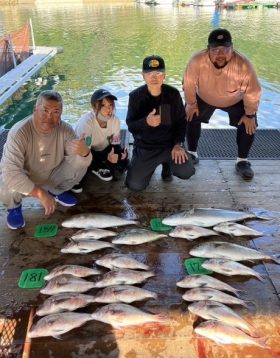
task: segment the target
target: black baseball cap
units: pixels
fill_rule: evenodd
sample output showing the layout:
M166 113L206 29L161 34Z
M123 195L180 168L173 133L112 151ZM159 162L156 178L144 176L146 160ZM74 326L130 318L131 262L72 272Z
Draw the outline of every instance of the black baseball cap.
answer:
M117 100L117 97L111 94L108 90L104 89L98 89L92 94L91 99L91 104L92 104L107 97L108 97L114 100Z
M230 33L228 30L220 28L214 30L209 34L208 41L208 47L214 47L223 46L228 47L232 46L232 38Z
M161 72L165 72L165 63L162 57L161 57L157 55L153 55L146 57L143 61L142 71L145 73L153 71Z

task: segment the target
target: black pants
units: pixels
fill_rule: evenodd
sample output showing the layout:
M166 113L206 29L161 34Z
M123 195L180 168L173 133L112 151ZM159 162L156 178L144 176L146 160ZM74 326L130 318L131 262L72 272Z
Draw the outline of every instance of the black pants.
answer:
M155 149L149 150L141 148L135 147L133 151L131 162L128 168L126 179L126 186L130 189L134 191L141 191L147 187L154 172L158 165L163 164L168 164L173 174L179 178L184 179L188 179L196 172L191 159L182 164L175 164L171 157L171 149Z
M219 109L228 113L229 117L229 124L237 128L236 140L238 148L238 154L237 156L244 159L248 157L249 152L254 140L254 134L250 135L246 133L246 130L244 124L238 125L238 122L245 113L243 100L234 105L229 107L221 108L214 107L204 102L201 98L197 96L197 102L199 110L199 116L194 116L191 122L187 122L187 131L186 138L187 136L188 150L196 152L197 150L198 144L201 133L201 123L208 123L215 110ZM257 126L257 119L256 124Z

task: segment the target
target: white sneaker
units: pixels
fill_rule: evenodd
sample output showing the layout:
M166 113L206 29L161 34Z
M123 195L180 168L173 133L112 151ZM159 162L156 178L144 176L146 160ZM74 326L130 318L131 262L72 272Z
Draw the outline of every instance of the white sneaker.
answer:
M92 170L93 175L94 174L102 180L105 181L110 181L114 178L113 177L110 170L108 169L99 169L97 170Z

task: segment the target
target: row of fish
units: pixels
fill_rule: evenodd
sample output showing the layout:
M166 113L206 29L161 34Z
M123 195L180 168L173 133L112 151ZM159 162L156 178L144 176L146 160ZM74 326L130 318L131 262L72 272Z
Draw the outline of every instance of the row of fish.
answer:
M99 270L95 268L89 268L78 265L63 265L55 268L44 278L48 281L47 285L39 292L49 295L54 295L46 299L36 312L37 316L45 316L36 323L29 332L29 337L32 338L44 336L52 336L56 338L72 329L80 326L90 320L98 320L110 324L115 328L118 328L129 325L137 325L149 322L164 322L165 318L161 315L153 314L148 313L127 304L136 301L159 298L156 293L132 285L136 283L140 283L154 275L148 266L127 255L119 254L108 254L96 260L96 264L115 270L104 274ZM86 306L92 303L110 303L90 314L70 312ZM94 282L88 281L82 278L93 275L101 275L100 279ZM103 288L94 295L83 294L93 288Z
M188 306L189 311L197 316L207 320L194 328L195 333L208 338L220 344L254 345L263 348L269 348L264 337L260 337L259 333L252 326L225 304L232 305L240 305L248 307L246 302L238 297L233 296L221 291L227 291L237 296L239 295L239 291L227 284L210 276L204 275L194 275L196 276L187 277L177 283L177 286L190 289L182 296L184 300L194 302ZM228 276L237 275L245 275L254 276L264 282L264 278L252 269L238 262L239 261L266 260L271 260L279 263L278 259L273 256L267 255L256 250L239 245L225 242L209 242L200 244L194 247L190 251L190 255L209 259L202 263L203 268Z
M221 223L230 222L234 222L257 217L253 214L247 213L239 211L235 211L222 209L204 208L196 208L189 211L178 212L168 216L162 220L163 224L172 226L185 225L194 225L202 227L212 227ZM88 213L82 214L75 215L61 223L63 227L72 228L105 228L138 224L139 222L118 217L117 216L99 213Z

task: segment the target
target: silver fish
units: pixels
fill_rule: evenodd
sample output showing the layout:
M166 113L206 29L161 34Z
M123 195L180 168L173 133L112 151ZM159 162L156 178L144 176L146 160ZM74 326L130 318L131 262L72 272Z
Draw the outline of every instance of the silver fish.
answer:
M176 284L178 287L185 288L213 288L218 290L231 292L238 296L238 291L240 291L225 283L215 278L208 275L191 275L187 276Z
M260 232L243 225L236 223L230 222L226 222L228 223L221 223L213 227L215 231L233 236L255 236L253 237L261 236L264 234Z
M223 323L218 321L212 320L208 320L210 321L203 322L194 329L195 333L210 339L214 341L219 344L237 344L240 346L246 345L257 346L263 348L270 348L266 343L267 339L263 337L261 338L255 338L248 335L241 330L237 328Z
M112 253L113 254L108 254L96 260L95 263L101 266L103 266L110 269L122 268L131 269L137 269L150 270L149 266L146 265L138 261L132 257L124 254Z
M62 222L62 227L73 228L106 228L118 226L130 225L139 223L136 221L126 219L116 216L106 214L98 213L87 213L85 214L79 214L75 215L68 219Z
M75 253L84 254L99 250L105 248L116 248L111 243L99 240L81 240L77 242L71 242L61 249L62 254L63 253Z
M81 294L82 293L72 292L73 293L67 292L69 293L61 293L50 297L46 299L40 307L36 311L37 316L43 316L55 313L58 313L66 311L73 311L79 308L84 307L91 303L95 302L94 297L89 295Z
M134 229L130 229L118 235L117 237L113 238L112 243L116 244L129 245L137 245L158 240L156 239L167 237L167 235L159 233L149 230L141 228L138 228Z
M194 288L186 291L186 292L182 297L184 300L189 301L202 301L206 300L215 301L227 304L232 304L241 305L247 308L247 304L242 300L236 297L232 296L228 294L215 289L209 288Z
M247 322L239 315L227 306L219 302L211 301L201 301L192 303L188 306L188 310L192 313L207 320L216 320L230 325L238 328L244 331L250 335L256 337L260 336L259 335L254 327Z
M257 278L261 281L263 282L265 281L263 277L255 271L252 269L246 266L235 261L224 259L210 259L202 263L202 267L212 271L215 272L228 276L237 275L253 276Z
M117 285L113 286L107 287L98 292L95 298L95 302L104 303L121 303L119 302L130 303L136 301L144 300L150 298L157 299L157 294L153 292L137 287L128 285Z
M73 329L81 326L87 322L93 319L92 314L81 313L69 312L62 313L52 314L42 318L34 325L32 327L27 336L30 338L49 336L60 339L60 335L65 333Z
M113 304L106 305L94 312L92 315L96 320L109 324L113 327L117 329L122 327L136 325L141 325L147 323L153 322L164 323L166 322L166 317L161 314L150 314L130 305L117 303Z
M95 287L94 283L92 282L87 281L81 278L76 277L72 275L66 274L62 274L62 275L54 277L54 278L50 280L46 286L40 290L41 293L49 295L52 295L60 293L71 292L85 292L89 290L94 287Z
M218 241L214 242L209 242L200 244L194 247L190 251L190 255L194 256L206 258L222 258L231 260L235 261L258 260L272 260L276 262L276 263L280 263L278 259L272 256L263 253L254 249L253 249L239 245L226 242L221 242Z
M119 285L124 284L131 285L143 282L144 281L148 278L154 276L154 273L149 271L148 272L144 271L138 271L126 269L121 269L119 270L111 271L103 275L101 279L98 281L94 283L94 287L97 288L101 288L109 286Z
M94 268L90 268L78 265L64 265L56 267L47 274L44 278L44 280L49 280L53 278L62 274L70 274L77 277L85 277L93 275L98 275L103 273L99 270Z
M93 228L91 229L83 229L78 231L73 235L72 235L70 239L76 241L87 239L99 239L107 237L111 237L117 235L117 233L109 230L97 228Z
M234 221L238 221L250 218L254 218L255 215L243 212L222 209L206 208L195 208L191 210L175 213L163 219L162 222L163 224L172 226L185 225L194 225L204 227L211 227L216 225L222 222Z
M180 225L175 227L176 228L169 232L169 236L173 237L186 239L190 241L202 237L214 236L218 235L217 232L208 229L193 225Z

